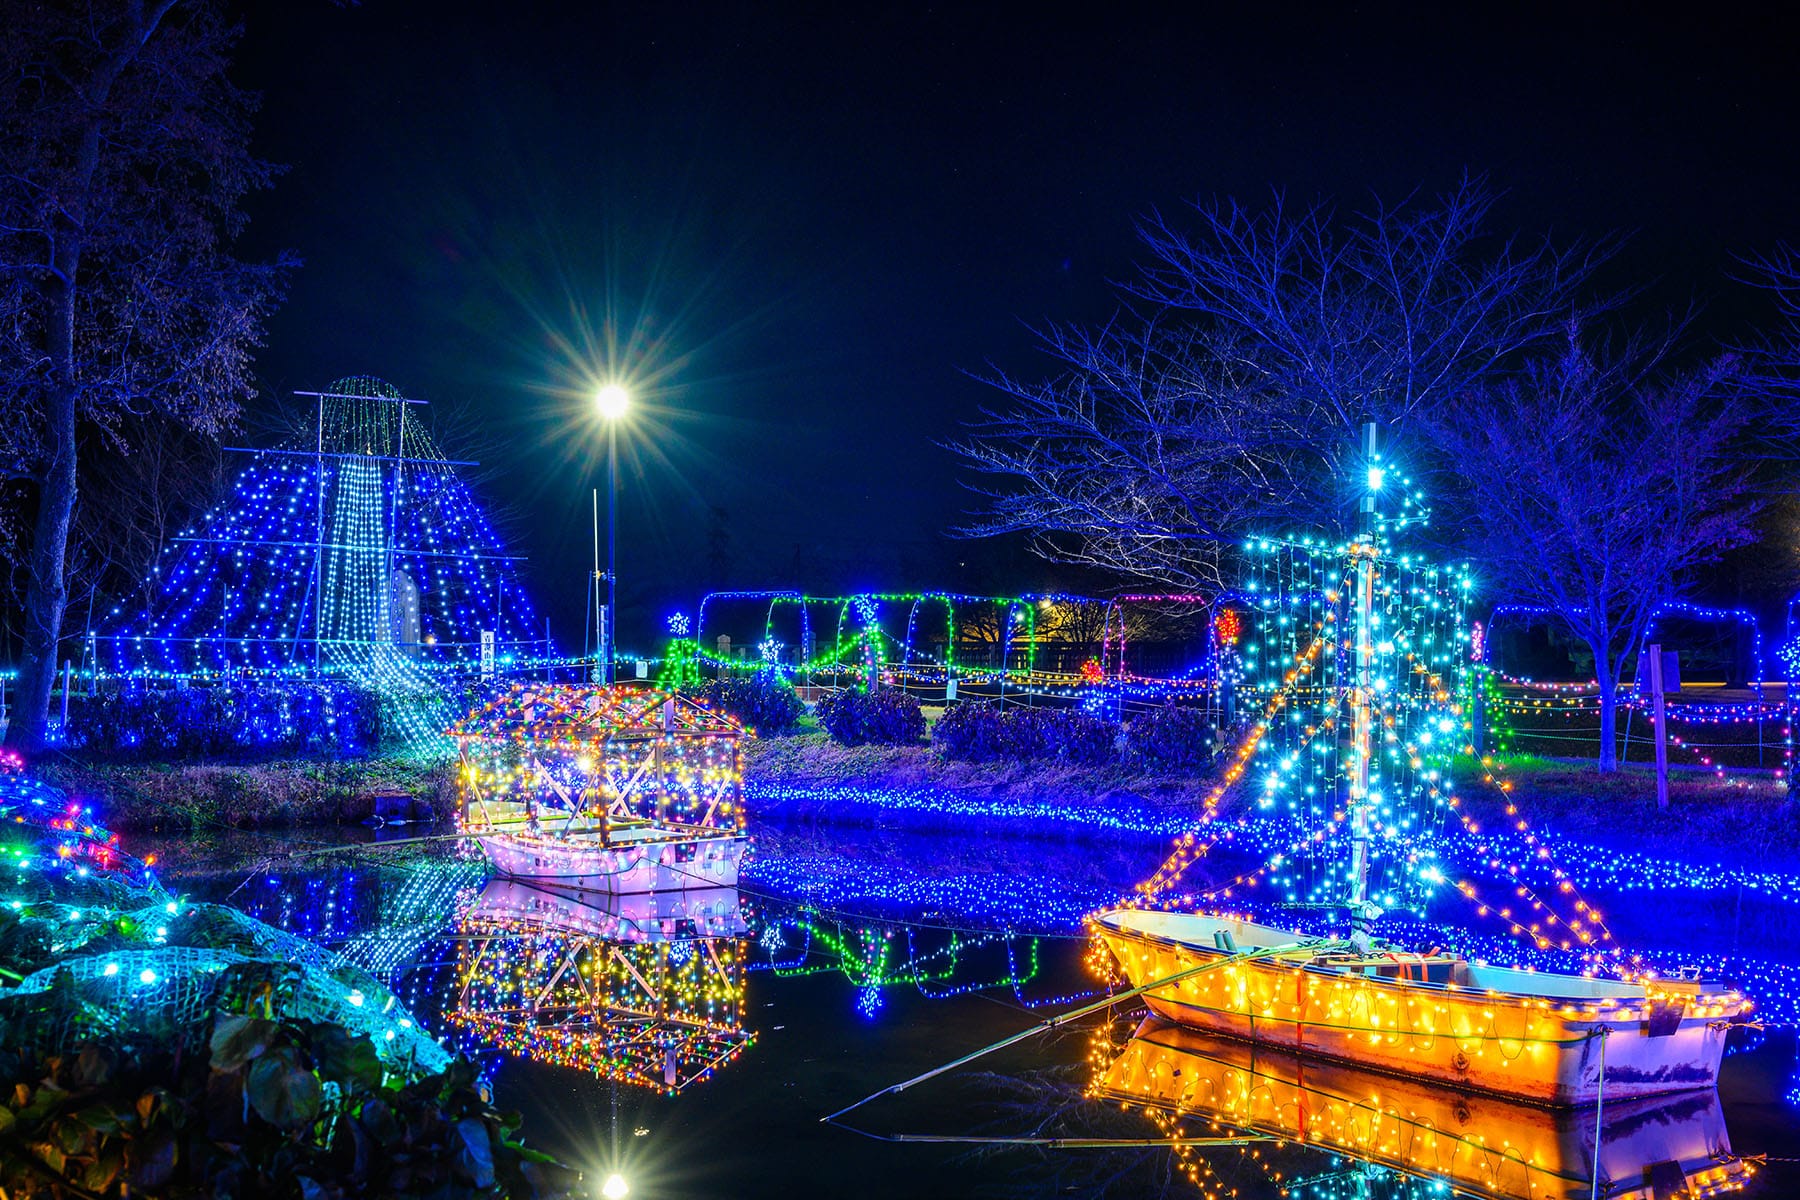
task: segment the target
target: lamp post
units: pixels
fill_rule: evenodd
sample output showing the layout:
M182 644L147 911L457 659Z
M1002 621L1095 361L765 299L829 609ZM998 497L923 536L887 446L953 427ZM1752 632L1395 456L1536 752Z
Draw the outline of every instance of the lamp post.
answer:
M606 422L608 434L608 523L607 562L604 577L606 585L606 605L597 616L596 642L600 669L600 681L610 686L614 682L612 652L616 620L617 454L617 426L629 407L629 394L623 386L613 382L600 388L595 397L596 407ZM596 600L601 573L596 560Z

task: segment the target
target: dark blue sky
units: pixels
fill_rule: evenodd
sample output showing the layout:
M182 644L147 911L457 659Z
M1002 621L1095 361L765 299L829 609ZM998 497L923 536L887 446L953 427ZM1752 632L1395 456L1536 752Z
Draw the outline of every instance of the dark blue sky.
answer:
M1507 188L1503 225L1572 234L1636 230L1622 273L1660 280L1658 295L1710 297L1721 330L1749 311L1726 291L1731 255L1792 237L1796 173L1791 31L1774 16L1710 4L1676 21L1616 7L1451 13L1451 7L1193 6L1177 17L1156 9L944 6L863 13L860 8L368 1L356 7L284 0L248 5L239 78L266 93L258 145L292 170L254 209L253 247L291 247L307 260L259 362L271 392L317 387L342 374L374 373L437 405L446 450L484 459L483 490L508 508L538 596L565 642L578 640L590 487L604 478L601 433L572 409L581 364L603 369L607 316L656 409L629 432L620 555L627 645L705 584L710 506L727 510L734 585L1027 588L1047 582L1042 567L942 538L966 504L952 457L936 446L987 397L965 373L991 360L1027 374L1035 368L1025 322L1103 317L1133 260L1133 218L1202 195L1364 198L1446 186L1467 167Z

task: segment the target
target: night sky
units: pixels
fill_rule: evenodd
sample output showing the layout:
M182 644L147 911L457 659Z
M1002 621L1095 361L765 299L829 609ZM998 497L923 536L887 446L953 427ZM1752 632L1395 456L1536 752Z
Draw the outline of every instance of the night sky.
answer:
M629 649L708 585L1019 591L1050 582L1034 560L944 537L971 501L942 442L992 394L971 376L990 362L1027 374L1037 369L1029 323L1105 318L1134 259L1134 218L1202 196L1337 198L1345 205L1449 186L1464 169L1487 172L1507 193L1498 225L1540 235L1634 231L1618 278L1652 285L1644 303L1708 302L1703 333L1730 337L1755 311L1727 282L1733 256L1794 237L1793 37L1775 16L1691 7L1681 20L1620 8L1452 15L1445 7L1314 10L1191 5L1183 16L1103 6L998 10L559 5L288 1L248 6L238 80L264 92L258 151L292 168L274 191L253 201L249 252L291 248L306 260L258 363L270 395L372 373L433 404L438 438L451 457L480 457L479 489L499 506L560 639L579 648L591 487L604 482L604 436L580 400L592 380L617 370L645 401L623 442L621 641ZM723 580L709 564L722 530L731 564Z

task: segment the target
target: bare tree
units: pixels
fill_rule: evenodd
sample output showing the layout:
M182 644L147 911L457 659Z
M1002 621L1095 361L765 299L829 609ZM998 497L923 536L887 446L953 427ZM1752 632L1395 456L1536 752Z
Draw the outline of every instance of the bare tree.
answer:
M1517 365L1527 351L1553 337L1574 310L1594 307L1584 292L1611 244L1526 244L1485 234L1495 194L1480 179L1467 178L1433 203L1380 204L1346 219L1323 203L1297 212L1280 200L1257 211L1229 202L1199 205L1193 233L1157 216L1140 228L1150 260L1127 290L1127 307L1112 325L1096 330L1052 326L1040 335L1056 373L1039 383L1000 373L987 379L1008 401L987 409L956 449L974 472L987 509L961 533L975 537L1025 531L1046 559L1097 566L1189 590L1217 585L1221 549L1260 522L1275 522L1282 532L1348 533L1358 492L1343 464L1359 424L1372 418L1386 427L1385 444L1420 468L1430 443L1414 436L1417 416Z
M125 414L156 412L213 436L234 421L241 401L254 394L248 362L291 261L251 265L232 257L230 244L243 225L243 195L270 182L274 170L247 150L253 98L231 85L225 74L238 31L223 18L217 0L90 0L86 3L13 5L0 34L0 316L7 336L0 340L0 476L29 481L37 495L28 555L24 650L19 702L7 741L30 749L41 741L67 601L66 567L83 444L82 426L118 450Z
M1616 770L1615 714L1620 688L1654 614L1693 581L1696 569L1754 537L1754 517L1764 498L1744 447L1758 424L1756 395L1741 386L1742 361L1723 357L1694 368L1670 367L1673 336L1645 337L1613 345L1584 346L1572 329L1563 352L1531 365L1521 377L1469 394L1437 429L1447 448L1466 464L1474 545L1489 588L1507 600L1540 607L1591 650L1596 666L1600 711L1599 771Z

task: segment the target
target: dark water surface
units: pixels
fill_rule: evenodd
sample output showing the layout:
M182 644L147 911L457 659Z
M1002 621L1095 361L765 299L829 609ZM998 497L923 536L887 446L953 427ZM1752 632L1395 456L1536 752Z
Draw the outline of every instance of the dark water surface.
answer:
M1161 859L1167 833L1143 813L1108 831L978 812L873 810L832 819L788 804L754 828L755 850L739 894L680 911L617 913L604 900L562 908L489 882L484 865L444 842L393 846L375 853L330 853L319 835L245 835L195 847L133 845L174 856L162 873L170 888L239 905L260 918L327 944L386 979L428 1026L484 1064L500 1107L521 1110L527 1141L585 1169L595 1190L616 1170L636 1197L1200 1196L1417 1197L1449 1195L1447 1184L1312 1148L1266 1142L1173 1153L1165 1147L1054 1149L883 1141L819 1121L827 1113L1097 996L1078 916L1128 889ZM1722 1154L1800 1156L1800 1113L1786 1098L1795 1087L1793 964L1800 963L1800 908L1776 882L1694 873L1651 890L1594 870L1583 887L1623 942L1668 963L1693 959L1751 991L1772 1028L1735 1033L1718 1098L1617 1108L1605 1125L1602 1194L1659 1197L1682 1180L1668 1165L1699 1144ZM1129 1041L1138 1013L1121 1011L1041 1036L858 1111L847 1122L868 1134L1149 1139L1164 1133L1144 1112L1086 1096L1116 1054L1145 1050ZM637 1085L500 1049L492 1027L454 1023L449 1014L566 998L570 986L642 996L663 978L725 988L724 1005L675 998L646 1044L697 1011L744 1033L698 1037L692 1058L646 1052ZM1562 1146L1561 1195L1587 1195L1593 1116L1552 1117L1448 1098L1442 1120L1462 1137L1486 1137L1497 1159L1535 1138ZM1436 904L1409 931L1506 961L1508 941L1456 897ZM1285 1064L1243 1061L1229 1045L1180 1062L1228 1081L1249 1078L1279 1107ZM1708 1185L1750 1196L1800 1195L1800 1170L1774 1162ZM1370 1076L1319 1082L1414 1110L1439 1098L1407 1094L1405 1082ZM1239 1121L1188 1119L1188 1136L1226 1134L1257 1121L1240 1110ZM458 978L473 963L497 981L465 993ZM1224 854L1205 868L1221 879L1250 861ZM699 1079L686 1078L714 1050L726 1060ZM502 934L476 917L512 915ZM553 1055L556 1037L539 1036L532 1050Z

